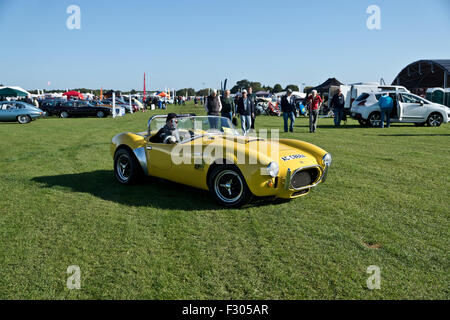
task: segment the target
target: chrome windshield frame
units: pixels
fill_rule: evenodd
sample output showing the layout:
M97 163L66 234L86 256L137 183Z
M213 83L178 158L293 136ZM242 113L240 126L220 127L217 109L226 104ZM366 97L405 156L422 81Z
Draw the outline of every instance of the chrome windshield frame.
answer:
M192 114L180 114L182 115L177 115L178 118L217 118L221 119L223 118L228 120L231 125L231 129L236 130L231 120L225 117L219 116L213 116L207 115L203 116L199 116ZM149 118L147 126L147 133L150 138L151 132L151 123L154 119L161 118L166 118L168 114L161 114L159 115L155 115ZM216 134L212 132L211 132L208 134ZM195 137L198 138L199 136Z

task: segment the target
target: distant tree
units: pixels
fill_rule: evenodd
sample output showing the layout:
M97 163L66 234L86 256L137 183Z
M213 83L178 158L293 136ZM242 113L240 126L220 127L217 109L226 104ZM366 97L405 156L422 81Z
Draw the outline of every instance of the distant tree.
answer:
M273 89L273 93L278 93L283 91L283 89L281 85L277 83L277 85L276 83Z
M130 92L130 94L135 94L138 92L136 90L132 89Z
M250 87L252 87L253 91L253 93L257 92L262 90L262 84L259 82L250 82Z
M177 90L176 93L177 96L186 96L186 94L189 96L194 96L195 94L195 90L192 88L182 88L184 89Z
M198 91L197 91L196 95L201 96L207 96L209 92L209 89L205 88L207 89L202 89Z
M263 90L268 92L273 93L273 89L274 90L272 87L268 86L263 86L262 88Z
M299 91L299 87L296 85L289 84L291 85L287 85L284 91L288 91L286 90L291 89L293 91Z
M230 91L234 94L242 90L242 89L246 89L251 86L251 82L246 79L242 79L244 80L237 81L235 87L234 85ZM260 82L259 85L261 85Z
M303 92L306 93L308 93L310 91L312 91L310 90L314 87L310 86L306 86L306 88L305 86Z

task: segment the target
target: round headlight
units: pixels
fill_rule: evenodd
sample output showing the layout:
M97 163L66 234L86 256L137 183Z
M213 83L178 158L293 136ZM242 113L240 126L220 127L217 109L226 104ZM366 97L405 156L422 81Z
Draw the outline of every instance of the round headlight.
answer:
M328 153L324 155L322 159L322 162L324 166L330 166L332 161L332 159L331 154Z
M270 176L272 177L276 177L278 174L279 170L279 166L277 162L271 162L267 167L267 171Z

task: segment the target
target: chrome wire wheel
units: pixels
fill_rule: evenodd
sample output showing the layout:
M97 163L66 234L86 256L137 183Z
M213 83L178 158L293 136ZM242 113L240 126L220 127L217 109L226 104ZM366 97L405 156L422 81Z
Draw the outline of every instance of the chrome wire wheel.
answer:
M64 111L63 110L60 114L60 117L63 118L68 118L69 116L68 112Z
M369 122L372 127L378 127L380 126L381 116L379 113L372 113L369 118Z
M438 127L442 124L443 120L442 116L441 115L437 113L434 113L429 116L428 121L429 126L434 127Z
M26 124L30 122L31 120L31 118L27 115L19 115L17 119L20 124Z
M244 185L242 180L239 174L232 170L224 170L217 175L214 180L214 189L217 196L223 202L231 204L239 200L243 193L244 189Z
M121 154L118 159L116 165L116 171L119 177L123 182L127 182L130 179L132 172L131 162L129 156L126 154Z
M98 111L97 114L98 119L99 118L103 118L105 115L103 111Z

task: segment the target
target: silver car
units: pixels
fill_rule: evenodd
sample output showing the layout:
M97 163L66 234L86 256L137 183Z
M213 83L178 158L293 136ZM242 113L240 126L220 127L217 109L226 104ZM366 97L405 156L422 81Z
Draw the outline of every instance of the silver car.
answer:
M30 122L33 120L44 116L44 112L40 109L34 106L27 103L14 101L4 101L0 103L0 121L16 121L21 124L25 124Z

